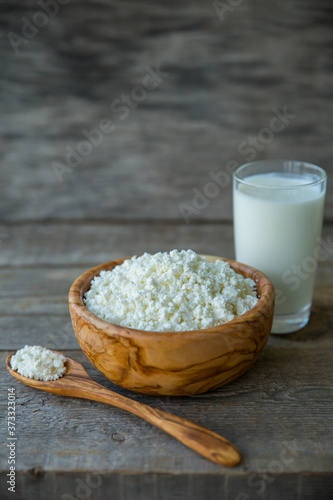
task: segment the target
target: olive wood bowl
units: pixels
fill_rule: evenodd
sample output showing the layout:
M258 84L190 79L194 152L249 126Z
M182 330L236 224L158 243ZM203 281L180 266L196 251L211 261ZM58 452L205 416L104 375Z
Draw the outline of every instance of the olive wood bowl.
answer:
M246 313L224 324L200 330L169 332L151 332L124 327L102 320L88 310L83 301L84 296L90 287L91 280L103 270L111 270L126 259L119 259L99 265L83 273L72 285L69 292L69 306L74 332L83 351L94 366L106 377L114 383L132 391L155 395L191 395L203 393L230 382L244 373L258 357L268 338L272 325L274 309L274 288L271 282L263 273L249 266L230 260L212 256L205 256L209 262L213 262L218 259L227 261L236 272L254 280L257 286L258 303Z

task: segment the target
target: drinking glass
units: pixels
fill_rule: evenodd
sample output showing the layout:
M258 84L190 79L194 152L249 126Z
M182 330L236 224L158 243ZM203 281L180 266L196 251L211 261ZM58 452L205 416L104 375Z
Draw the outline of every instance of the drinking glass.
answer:
M298 330L307 324L309 319L318 260L322 260L321 235L327 175L323 169L315 165L299 161L281 160L264 160L249 163L239 167L234 173L233 200L234 236L236 260L257 268L270 278L275 288L276 296L272 333L287 333Z

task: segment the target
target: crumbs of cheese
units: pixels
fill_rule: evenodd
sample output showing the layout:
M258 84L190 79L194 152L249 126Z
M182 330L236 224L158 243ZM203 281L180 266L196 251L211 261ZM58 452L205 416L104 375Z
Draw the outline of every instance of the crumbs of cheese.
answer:
M221 260L211 263L191 250L174 250L169 253L165 252L153 255L146 253L139 257L134 256L110 271L103 271L92 280L90 288L85 295L84 301L87 308L98 317L112 323L126 327L150 331L182 331L202 329L222 324L243 314L253 307L258 301L255 282L235 272L227 262Z
M17 351L11 358L11 368L23 376L37 380L49 381L58 379L63 376L66 370L65 363L66 357L40 346L27 346Z

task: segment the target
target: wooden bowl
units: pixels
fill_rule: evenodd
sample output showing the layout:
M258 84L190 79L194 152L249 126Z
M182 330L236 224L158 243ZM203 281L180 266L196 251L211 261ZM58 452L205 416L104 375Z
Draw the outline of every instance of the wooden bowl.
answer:
M84 295L90 287L91 280L103 270L111 270L126 259L120 259L99 265L83 273L71 286L69 294L69 306L73 327L78 341L84 353L96 368L106 377L114 383L132 391L155 395L194 395L214 389L235 379L245 372L257 358L267 341L272 325L274 309L274 288L269 279L260 271L235 261L211 256L205 256L211 263L218 259L227 261L234 270L247 278L251 278L257 283L258 303L246 313L226 323L206 329L180 332L151 332L124 327L107 322L99 318L87 309L83 301Z

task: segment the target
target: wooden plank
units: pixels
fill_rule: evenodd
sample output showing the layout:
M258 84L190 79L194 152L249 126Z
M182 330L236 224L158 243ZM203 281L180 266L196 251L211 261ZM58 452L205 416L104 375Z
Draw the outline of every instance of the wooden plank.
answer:
M69 224L65 223L37 224L0 225L0 266L7 268L20 266L33 267L53 267L65 270L69 267L86 269L95 265L115 259L147 252L169 251L175 248L182 249L190 248L198 253L217 255L228 258L234 258L233 235L232 224L212 223L206 222L202 224L159 224L151 222L146 223L128 224L95 223ZM331 275L326 268L331 266L333 261L333 224L324 224L322 238L325 248L322 260L319 264L320 284L326 284L331 282Z
M311 500L315 498L321 498L329 500L333 497L333 476L329 475L322 475L314 478L311 474L305 474L301 476L301 480L300 489L302 493L302 500Z
M204 3L194 0L175 2L167 10L163 2L146 1L139 9L135 2L106 2L86 0L79 12L75 1L59 7L59 13L29 39L25 39L16 55L8 37L9 32L20 36L23 26L22 17L32 20L37 7L26 3L16 7L13 15L11 2L3 2L4 23L0 40L2 77L0 82L2 112L1 139L3 192L0 216L1 220L91 219L183 219L178 206L182 203L193 204L193 188L203 192L211 180L209 172L223 170L232 159L239 164L254 159L290 157L318 163L332 173L330 130L332 129L331 68L327 47L331 39L331 27L327 20L327 0L318 0L315 4L288 2L269 5L263 0L252 0L251 5L241 2L221 19L211 2ZM111 134L106 133L76 159L78 165L58 179L52 167L54 161L66 164L66 147L81 151L80 143L87 138L82 131L96 129L103 119L113 120L115 128ZM115 112L109 107L125 94L131 94L147 75L146 67L156 68L157 63L167 76L142 99L126 107L127 111ZM194 217L231 221L231 183L201 204L209 206L198 210ZM266 134L277 109L281 115L285 106L287 116L284 131ZM326 218L333 218L333 201L330 194L326 208ZM258 147L249 146L250 137L259 138ZM333 176L328 183L332 192Z
M0 330L2 334L0 337L0 349L5 350L16 350L26 345L42 345L51 349L59 350L72 349L78 349L79 347L75 337L69 315L68 311L66 315L52 315L48 314L28 315L0 315Z
M23 478L19 478L17 491L24 492L27 498L38 500L52 499L77 500L89 497L89 500L100 500L104 498L115 498L125 500L169 500L173 498L188 500L198 499L213 500L217 498L227 498L231 500L237 498L246 500L266 498L255 492L260 491L266 486L263 493L275 500L304 500L312 500L317 497L323 500L332 500L332 476L325 475L315 476L311 474L305 476L306 482L303 489L299 488L300 477L296 474L279 476L255 475L249 475L243 479L238 476L230 477L226 487L222 476L202 475L190 476L182 474L172 476L147 473L143 475L135 474L93 474L78 472L74 477L70 475L58 475L56 481L52 481L52 473L44 471L42 477L35 477L41 470L32 469ZM4 489L4 484L0 490L3 500L13 498ZM265 481L266 476L270 482ZM195 489L191 486L193 481ZM254 484L253 488L248 486Z
M81 265L87 268L111 260L132 255L138 255L146 251L152 253L160 251L169 251L175 248L182 249L190 248L199 253L208 253L233 258L233 230L230 224L155 224L148 222L143 224L104 224L100 223L68 224L40 224L0 225L0 266L52 266L65 268Z
M269 476L264 474L260 475L250 474L246 477L230 476L226 486L223 476L209 475L204 475L189 476L185 474L172 475L147 473L143 474L95 474L78 472L74 475L57 475L55 482L52 473L35 468L19 478L17 491L24 494L25 499L31 498L35 500L55 499L68 500L80 500L84 498L91 500L100 500L106 498L112 498L124 500L168 500L172 498L183 500L203 499L207 500L226 499L252 500L268 498L275 500L312 500L317 497L323 500L332 500L332 476L310 474L300 478L297 474ZM2 483L0 490L3 500L12 498ZM303 477L307 480L302 489L299 484ZM256 494L261 491L265 488L262 494Z
M119 130L119 139L115 136L108 143L109 151L98 151L92 156L85 159L81 166L58 182L51 168L52 158L63 161L61 157L54 156L60 151L64 151L67 145L75 145L74 140L58 144L53 143L46 147L44 143L36 144L28 165L26 150L19 140L24 158L15 153L15 166L20 183L14 180L11 173L14 166L10 162L3 175L6 188L0 209L0 221L63 220L99 219L110 220L140 220L144 219L194 221L206 219L213 221L232 221L232 176L228 173L221 174L230 160L239 165L246 163L246 159L237 153L237 147L248 136L240 136L239 142L233 141L222 155L220 148L219 128L213 134L205 130L201 133L215 136L215 150L208 144L209 159L203 146L196 146L196 137L189 123L190 132L186 134L183 129L176 130L172 122L173 133L163 132L165 143L153 137L147 139L156 152L124 151L123 138L127 133L126 144L139 142L125 130ZM282 141L276 141L275 145L257 155L257 159L279 158L284 150L284 157L300 159L318 164L327 170L329 177L325 216L327 220L333 221L332 178L333 168L330 162L332 150L323 148L318 152L316 148L288 146ZM223 188L211 181L210 172L227 177L227 185ZM183 156L167 146L175 143L177 136L185 143ZM6 146L11 150L20 150L14 140ZM160 159L160 152L167 149L166 159ZM165 163L166 173L155 167ZM293 134L293 143L299 143L299 135ZM144 123L151 118L144 115L141 119ZM93 122L85 128L93 128ZM184 123L181 117L178 122ZM140 122L136 127L141 128Z
M227 156L209 149L209 161L193 145L197 139L190 134L186 136L183 130L177 130L177 136L188 142L188 150L178 159L171 152L164 161L168 166L168 174L162 173L155 167L163 162L157 154L150 154L149 159L142 153L123 151L110 141L111 151L85 159L84 164L74 171L60 183L54 177L48 158L53 153L43 154L44 142L40 147L40 152L37 144L34 152L43 166L35 165L37 158L30 159L33 166L27 165L23 158L15 154L15 163L18 178L22 180L22 187L15 184L11 175L12 163L4 173L4 184L7 190L2 199L0 221L39 221L60 219L64 221L86 219L95 220L146 220L151 218L157 221L179 220L183 222L194 222L199 220L224 221L232 221L232 177L227 172L228 180L227 186L222 188L213 183L213 188L210 172L220 175L230 160L240 165L247 162L237 152L238 143L234 142ZM333 221L333 202L331 196L333 189L331 158L332 150L321 149L319 154L317 149L288 147L279 140L276 150L258 154L256 159L279 158L283 150L286 158L302 159L319 165L326 169L329 175L327 200L325 206L325 220ZM65 149L67 143L54 145L47 150L57 152ZM175 143L175 138L169 136L166 140L167 144ZM121 130L119 140L121 145L126 132ZM10 149L15 150L19 146L11 140ZM158 151L164 150L168 145L159 143ZM134 138L128 137L128 142L135 142ZM144 123L149 117L143 117ZM212 198L210 193L217 193ZM151 138L153 145L156 139Z
M9 376L2 367L1 392L6 395L8 387L15 387L16 395L17 457L17 471L20 487L31 495L30 486L37 489L43 485L44 491L59 483L63 493L73 494L77 483L76 478L87 479L90 473L107 474L107 480L94 494L113 484L114 491L124 491L124 499L137 491L158 492L168 484L177 485L186 499L198 480L198 492L212 479L216 490L237 494L244 492L254 497L263 481L275 499L282 485L288 499L297 481L296 476L307 474L304 487L311 490L321 478L323 486L331 484L333 444L332 372L330 368L333 349L315 347L311 350L293 345L292 349L286 347L268 346L251 369L239 379L217 391L193 397L159 398L131 393L115 386L96 371L80 352L69 351L68 355L83 363L93 378L104 385L130 397L192 420L226 436L240 448L244 461L235 469L225 469L204 459L149 424L121 410L97 403L56 396L26 387ZM3 476L7 468L6 454L2 452L0 469ZM7 434L1 431L1 445L6 443ZM1 352L0 359L3 368L7 352ZM133 475L131 484L127 484L127 474ZM142 482L142 474L149 474L147 481ZM4 397L0 403L5 409L6 401ZM115 484L116 475L122 476Z

